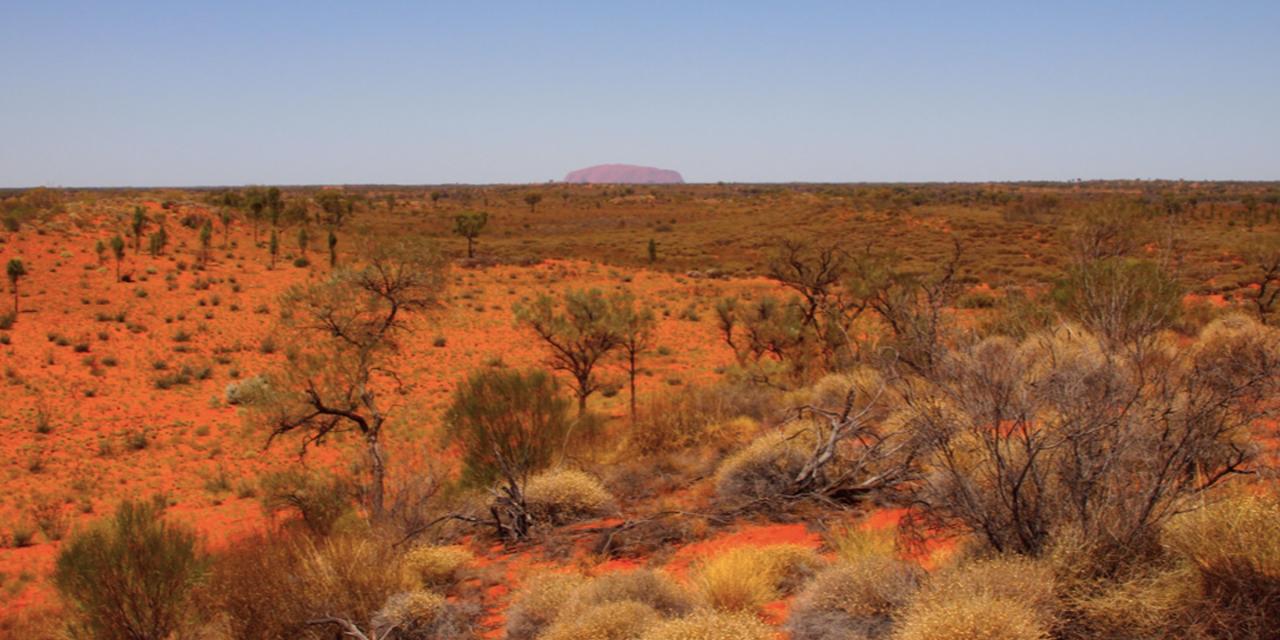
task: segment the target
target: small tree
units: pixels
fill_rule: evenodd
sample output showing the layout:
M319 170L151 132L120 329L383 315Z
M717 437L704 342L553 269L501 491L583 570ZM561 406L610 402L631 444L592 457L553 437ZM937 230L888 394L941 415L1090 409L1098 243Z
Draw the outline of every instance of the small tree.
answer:
M454 233L467 239L468 258L474 258L474 242L488 222L488 212L462 212L455 217Z
M106 258L106 252L107 248L106 244L102 239L98 239L95 243L94 248L98 261L99 265L103 264Z
M203 575L206 563L197 547L194 533L184 528L165 523L159 503L123 502L111 519L75 536L64 545L58 555L52 580L72 613L74 637L90 637L102 640L163 640L181 632L189 617L192 591Z
M260 189L252 189L246 195L246 201L249 211L249 216L253 226L254 244L257 247L259 243L259 224L263 217L267 206L267 197L264 191Z
M563 446L573 424L568 414L569 401L561 396L554 378L541 371L485 370L472 375L457 389L445 419L448 440L460 447L463 456L464 480L475 486L489 486L498 481L502 482L501 493L492 513L500 535L515 539L523 538L528 534L529 522L525 509L524 487L532 474L549 466Z
M135 253L140 253L141 241L143 233L146 227L147 221L143 207L139 206L134 209L131 227L135 242Z
M284 203L280 189L276 187L271 187L267 190L265 198L266 210L273 228L278 228L281 215L285 208Z
M538 204L542 201L543 197L540 193L530 193L524 196L524 202L529 205L531 213L534 213Z
M652 348L653 334L656 324L656 318L651 308L637 308L635 297L629 291L616 296L610 301L616 330L620 340L620 346L625 356L629 382L630 419L635 422L637 410L636 380L638 369L638 356Z
M21 278L27 275L27 271L24 264L21 259L13 258L8 261L6 269L6 273L12 288L14 304L14 316L16 317L19 312L19 290L18 285Z
M307 254L309 243L309 234L306 226L300 226L297 236L297 243L301 254L305 257Z
M354 432L365 441L371 477L369 499L371 512L376 519L382 517L385 469L381 435L393 408L386 401L404 389L393 367L402 335L413 331L407 317L434 304L443 288L445 264L433 247L411 240L372 249L363 268L337 270L327 281L293 287L283 296L280 331L289 342L288 358L277 371L270 372L248 403L252 412L271 429L268 444L291 432L301 434L301 452L337 433Z
M588 397L600 387L593 373L600 360L622 344L609 302L600 290L567 290L561 305L548 295L542 294L529 305L518 305L515 310L517 319L531 328L551 350L550 365L553 369L566 372L572 376L574 391L577 398L579 415L585 414Z
M121 263L125 254L125 243L122 237L118 235L111 239L110 243L116 262L116 278L117 282L121 281Z
M229 237L231 225L234 218L232 210L225 207L219 210L219 218L224 230L224 239L223 248L225 249L229 247Z
M201 250L201 260L202 264L207 264L209 257L213 231L212 221L206 219L199 231L199 239Z
M160 225L155 232L149 236L149 253L154 257L161 255L168 243L167 231L163 225Z
M655 239L651 238L648 242L648 260L650 264L656 263L657 257L657 244Z
M1280 242L1273 237L1262 240L1256 240L1246 246L1242 256L1250 270L1246 284L1257 285L1251 297L1255 311L1260 321L1270 323L1278 301L1280 301Z
M275 269L276 261L279 251L279 241L278 234L275 228L272 228L269 241L269 252L271 257L270 268Z

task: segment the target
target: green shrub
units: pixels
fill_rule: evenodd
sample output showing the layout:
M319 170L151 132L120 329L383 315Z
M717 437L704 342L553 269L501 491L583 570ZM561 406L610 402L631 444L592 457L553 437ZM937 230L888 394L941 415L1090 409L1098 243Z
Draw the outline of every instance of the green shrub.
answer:
M197 547L194 533L163 521L161 507L154 503L124 502L111 518L71 538L58 554L53 580L68 608L72 626L81 633L104 640L161 640L181 631L190 616L192 590L204 573L205 561Z
M260 499L264 511L271 515L283 510L293 510L299 515L303 524L314 533L324 535L332 533L338 520L351 510L353 502L352 489L348 481L337 476L320 473L297 470L287 470L268 474L259 479Z
M562 396L554 379L545 372L489 369L476 372L458 387L446 416L446 438L461 447L465 481L476 486L490 485L509 472L521 484L531 474L548 466L563 446L573 424L569 414L569 401Z

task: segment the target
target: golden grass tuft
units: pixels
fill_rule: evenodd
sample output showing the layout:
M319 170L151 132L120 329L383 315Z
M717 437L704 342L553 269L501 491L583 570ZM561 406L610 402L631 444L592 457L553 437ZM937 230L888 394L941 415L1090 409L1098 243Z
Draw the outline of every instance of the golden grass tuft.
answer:
M803 434L775 430L758 437L745 447L725 458L718 467L714 478L716 495L723 500L734 501L746 501L776 498L785 492L791 481L801 470L807 458L806 441Z
M700 564L692 580L703 601L712 608L724 611L755 611L765 604L791 592L813 575L823 565L823 561L813 550L797 545L784 544L761 547L743 546L726 551Z
M641 636L639 640L772 640L775 636L775 631L752 615L741 613L731 613L708 611L700 611L691 615L681 618L658 623Z
M597 478L580 471L565 469L558 469L537 475L530 479L525 489L526 504L531 517L536 520L559 525L599 516L608 512L613 499Z
M407 552L403 560L403 568L412 579L417 581L422 587L430 589L449 585L456 581L460 571L467 565L474 561L474 554L461 545L437 546L426 545L416 547Z
M1050 637L1047 629L1033 609L1019 602L982 593L970 593L953 595L934 593L931 598L915 602L906 609L893 635L893 640L1046 640Z
M608 603L628 601L645 604L664 616L678 616L686 614L693 609L693 600L687 591L665 573L648 569L636 569L605 574L591 579L573 592L564 609L568 614L575 615L578 611Z
M551 625L573 595L587 581L583 576L576 574L552 573L544 573L533 576L515 593L507 613L507 639L512 640L533 640L547 627Z
M577 611L571 616L564 616L549 627L546 632L538 636L539 640L631 640L637 638L647 629L659 621L661 617L651 606L633 601L619 601L605 603Z

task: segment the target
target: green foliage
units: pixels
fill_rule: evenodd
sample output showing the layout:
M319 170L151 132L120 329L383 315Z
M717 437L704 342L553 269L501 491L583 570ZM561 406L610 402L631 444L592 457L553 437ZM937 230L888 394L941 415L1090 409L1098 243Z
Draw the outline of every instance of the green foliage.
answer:
M623 344L623 335L619 332L617 306L598 289L566 291L560 304L550 296L543 294L527 305L516 305L515 312L517 319L531 328L550 349L549 364L553 369L563 371L572 376L580 416L585 414L587 398L600 387L593 373L601 359Z
M104 640L162 640L180 632L189 618L192 590L204 574L205 560L197 547L194 533L164 521L161 507L154 503L126 501L119 506L113 517L70 539L58 554L53 580L69 609L72 628L84 635Z
M1174 325L1182 310L1183 289L1165 269L1153 262L1122 257L1106 257L1073 266L1053 290L1053 298L1064 315L1079 322L1113 345L1141 346L1161 331Z
M294 510L309 530L318 535L328 535L334 531L335 526L342 517L351 511L353 504L354 492L350 482L338 476L317 472L310 472L291 469L268 474L259 479L260 499L264 511L271 516L282 510Z
M500 478L523 486L530 475L548 466L565 445L574 423L568 414L569 402L560 393L554 378L542 371L523 371L504 369L490 369L474 373L455 391L452 403L446 414L446 438L462 450L464 480L475 487L489 485Z
M488 222L488 212L463 212L455 216L454 234L465 238L468 243L468 258L474 258L474 243Z

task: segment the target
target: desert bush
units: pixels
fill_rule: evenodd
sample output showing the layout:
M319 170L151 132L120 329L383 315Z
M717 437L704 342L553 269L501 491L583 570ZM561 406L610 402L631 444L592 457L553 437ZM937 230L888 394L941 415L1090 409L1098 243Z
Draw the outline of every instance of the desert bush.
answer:
M1053 296L1062 312L1068 317L1079 322L1114 346L1142 349L1162 330L1173 326L1182 311L1183 292L1176 280L1159 265L1150 261L1113 257L1074 265L1054 289Z
M349 481L340 477L319 472L292 469L267 474L259 479L260 499L263 510L270 516L287 509L296 511L304 525L315 534L324 535L331 533L339 519L352 509L353 491Z
M914 602L906 609L892 637L895 640L1046 640L1050 637L1047 629L1038 621L1034 611L1015 600L1006 600L983 594L968 594L960 597L944 597Z
M939 601L948 598L974 597L979 598L988 597L1000 601L1016 602L1033 615L1038 624L1044 628L1051 628L1057 611L1055 578L1049 564L1021 556L999 556L971 561L939 571L924 582L918 597L925 601Z
M896 612L907 603L919 586L923 573L918 566L898 560L889 555L869 555L850 562L840 563L821 572L797 597L787 624L793 640L869 640L888 637Z
M585 583L572 594L564 609L567 615L575 615L580 610L608 603L631 601L646 605L664 616L678 616L687 614L693 607L692 597L678 584L665 573L647 569L609 573L593 578Z
M772 545L764 547L743 546L724 552L704 562L698 567L692 580L704 602L714 609L725 611L755 611L765 604L791 592L813 575L822 565L822 561L812 550L796 545Z
M508 640L534 640L548 626L552 623L578 588L582 586L585 579L577 574L544 573L531 577L523 587L516 592L508 609L506 630Z
M557 469L530 477L524 492L528 513L533 520L560 525L605 514L610 509L613 499L596 478L580 471L565 469Z
M1191 567L1198 593L1199 618L1219 637L1262 638L1280 628L1280 503L1273 497L1242 495L1173 518L1163 532L1162 541L1171 552Z
M108 520L72 537L62 548L57 557L53 580L68 609L71 627L80 635L109 640L161 640L181 631L191 615L192 590L204 574L205 562L192 532L165 522L160 506L154 503L124 502Z
M711 385L687 385L676 391L654 395L640 405L635 426L628 434L628 446L642 455L679 451L693 447L707 446L723 450L737 445L746 436L752 435L757 427L743 419L762 420L772 411L776 394L769 390L726 382Z
M640 636L640 640L770 640L775 637L775 632L753 615L740 613L729 613L709 611L700 611L686 617L660 622Z
M464 476L469 483L479 486L491 484L505 473L516 475L522 486L530 474L548 466L563 445L572 423L568 413L569 401L562 397L554 379L542 371L484 370L471 375L457 390L446 416L447 437L463 450Z
M854 563L869 557L895 557L897 544L896 537L896 530L892 528L869 528L860 524L848 524L832 526L824 536L824 540L839 559L849 563Z
M742 449L724 459L716 471L714 482L717 496L724 501L744 503L760 500L771 500L782 496L792 486L792 482L801 472L808 458L809 450L801 440L783 431L776 430L759 437Z
M421 545L408 551L403 560L403 565L411 578L419 582L423 588L440 588L451 584L457 580L460 571L467 565L474 561L474 555L464 547L457 545L441 546Z
M574 613L571 617L563 617L555 622L542 634L538 636L539 640L631 640L639 637L643 631L660 620L660 616L652 607L638 602L625 600L596 605Z
M303 538L297 547L298 562L291 594L302 617L334 616L362 624L371 621L373 617L393 595L414 589L401 565L401 559L397 552L373 538L349 535L341 535L318 541ZM313 638L333 637L322 629L312 629Z
M1274 331L1239 315L1212 322L1192 346L1158 343L1141 356L1113 351L1107 342L1077 327L1063 326L1020 342L997 336L948 352L933 377L902 382L901 409L890 421L921 439L928 471L914 490L916 524L969 530L997 552L1042 553L1053 532L1076 528L1085 547L1120 560L1142 557L1137 551L1154 548L1159 526L1205 489L1240 471L1255 455L1250 433L1262 410L1260 403L1280 382L1280 339Z
M469 636L470 626L454 605L443 596L429 591L416 590L393 594L373 616L371 622L373 637L400 640L451 640Z

